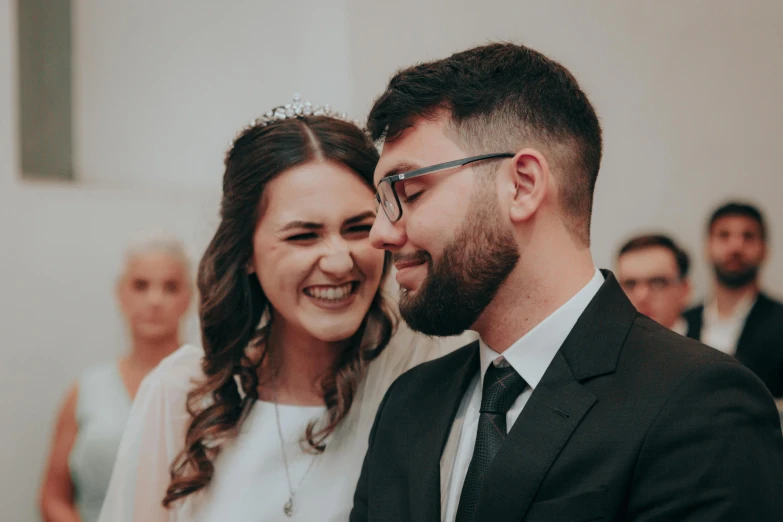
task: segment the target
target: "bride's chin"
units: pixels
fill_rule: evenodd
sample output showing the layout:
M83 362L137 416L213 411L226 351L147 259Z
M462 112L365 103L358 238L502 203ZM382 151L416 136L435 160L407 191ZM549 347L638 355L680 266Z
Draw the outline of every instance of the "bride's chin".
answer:
M356 333L361 325L361 320L355 323L347 324L346 323L330 325L323 324L317 327L317 331L311 331L312 334L318 339L323 342L330 343L336 343L350 340Z

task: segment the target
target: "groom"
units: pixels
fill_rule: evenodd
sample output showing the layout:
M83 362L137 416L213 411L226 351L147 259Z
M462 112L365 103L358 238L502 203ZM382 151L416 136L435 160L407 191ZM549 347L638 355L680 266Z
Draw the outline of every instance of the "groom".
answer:
M775 521L783 519L783 441L774 402L761 382L740 364L719 352L679 336L636 312L610 271L596 271L589 248L593 194L602 153L601 130L594 109L572 75L563 66L524 46L494 43L396 73L372 109L368 126L374 138L384 143L376 173L378 213L370 238L375 247L391 251L402 291L400 310L410 327L425 334L447 336L475 329L482 340L406 373L393 384L377 412L350 522L591 521Z

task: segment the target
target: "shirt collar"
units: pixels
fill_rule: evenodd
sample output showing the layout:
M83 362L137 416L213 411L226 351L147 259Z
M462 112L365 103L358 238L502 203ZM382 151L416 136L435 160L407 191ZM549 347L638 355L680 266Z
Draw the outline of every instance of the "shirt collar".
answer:
M705 307L704 312L704 321L710 324L733 323L744 323L751 310L755 304L758 298L758 293L751 294L743 298L736 306L732 314L726 318L722 318L719 313L717 307L717 300L713 298Z
M604 278L600 271L596 269L594 276L578 293L507 349L502 355L496 352L480 339L481 382L483 387L483 378L490 364L494 363L499 366L510 364L531 388L535 389L563 343L584 311L603 285Z

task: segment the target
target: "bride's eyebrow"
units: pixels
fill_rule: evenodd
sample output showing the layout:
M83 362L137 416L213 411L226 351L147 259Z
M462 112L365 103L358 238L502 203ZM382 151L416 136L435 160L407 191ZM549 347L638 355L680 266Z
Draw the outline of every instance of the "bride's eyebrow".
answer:
M349 218L344 221L343 225L346 226L354 224L359 223L367 219L376 217L376 213L372 211L367 211Z
M295 229L320 230L324 228L324 224L318 223L305 221L301 221L292 221L288 223L278 230L278 232L283 232Z
M320 230L324 228L324 224L310 221L296 220L283 225L277 232L280 233L296 229L316 230ZM366 211L348 218L343 222L343 226L346 226L358 223L370 218L375 218L376 214L372 211Z

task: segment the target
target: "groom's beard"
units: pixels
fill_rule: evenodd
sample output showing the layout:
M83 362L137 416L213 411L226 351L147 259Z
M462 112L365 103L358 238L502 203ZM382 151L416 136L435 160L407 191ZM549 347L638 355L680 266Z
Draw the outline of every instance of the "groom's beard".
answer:
M499 221L497 204L485 197L484 201L474 203L454 239L446 245L438 262L434 263L429 253L422 251L417 253L427 264L427 275L418 290L412 295L403 288L399 303L401 315L412 330L434 336L449 336L458 335L471 328L494 297L502 284L515 267L520 257L512 232Z

